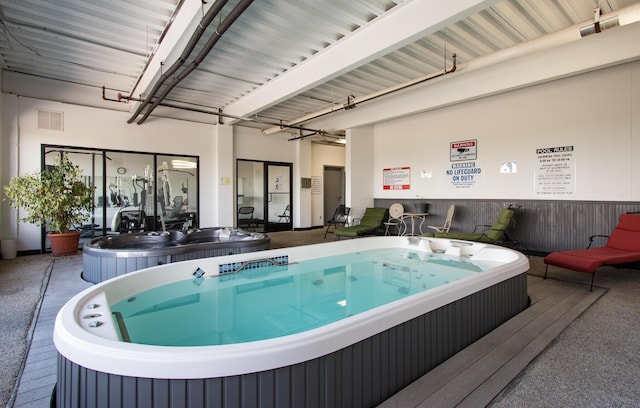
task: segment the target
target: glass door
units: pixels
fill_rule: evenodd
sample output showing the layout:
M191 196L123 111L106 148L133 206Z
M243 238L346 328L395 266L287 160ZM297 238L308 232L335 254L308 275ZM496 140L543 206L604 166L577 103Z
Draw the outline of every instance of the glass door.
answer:
M237 186L236 227L251 231L266 232L291 230L293 223L291 210L292 198L291 194L292 163L278 163L238 159L236 173Z
M237 198L236 202L237 206L236 212L237 216L236 227L242 229L263 232L265 231L264 202L264 162L242 160L238 160L236 173L237 177Z
M292 201L291 192L291 188L292 168L291 164L278 164L266 163L267 167L266 178L265 183L268 187L267 207L266 212L269 216L268 217L267 231L283 231L292 229L292 222L291 205Z

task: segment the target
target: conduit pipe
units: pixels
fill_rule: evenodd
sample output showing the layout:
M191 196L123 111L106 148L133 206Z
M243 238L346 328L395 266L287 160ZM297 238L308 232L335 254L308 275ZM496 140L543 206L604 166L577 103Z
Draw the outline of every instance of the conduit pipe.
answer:
M618 26L619 22L617 15L605 19L601 18L602 15L600 6L594 10L594 19L593 23L583 27L581 27L580 32L581 38L595 33L599 33L606 29Z
M140 114L145 107L150 103L152 99L166 80L174 74L186 61L190 55L207 28L217 16L229 0L218 0L205 15L201 21L197 26L185 48L179 57L165 73L163 73L155 84L148 96L139 104L131 118L126 123L132 123Z
M208 110L162 102L158 105L165 107L210 115L214 115L220 118L227 118L237 120L257 123L269 126L279 126L279 123L275 121L268 121L250 117L243 117L224 113L220 110L217 112L213 112ZM102 86L102 98L104 101L108 101L127 104L131 101L138 102L142 102L142 99L124 95L118 91L117 98L108 97L106 92L107 90L106 86ZM339 138L343 138L345 134L327 132L321 129L317 129L298 126L290 126L290 128L300 131L307 131L324 136ZM307 135L304 137L308 137L312 135Z
M347 100L348 102L340 106L333 106L306 115L292 121L287 122L278 127L274 127L263 130L263 134L270 135L279 132L285 127L292 127L300 123L326 115L344 109L353 109L357 104L369 101L389 94L427 81L456 71L456 55L454 52L452 55L453 65L448 71L446 68L440 71L408 81L392 87L363 96L357 97L350 95Z
M496 52L461 64L457 68L457 72L467 72L498 64L513 59L576 41L589 34L600 32L606 28L614 27L618 25L626 25L640 21L640 3L612 13L601 16L593 22L583 22L551 34L505 49ZM442 76L445 74L441 71L427 76L423 77L365 96L353 98L351 104L361 103L379 97L422 83L433 78ZM346 105L329 108L308 114L299 118L286 122L286 126L292 126L344 109ZM281 131L283 127L273 127L264 130L262 134L269 135ZM599 27L600 31L595 30L596 23Z
M594 26L595 22L586 21L569 27L554 33L528 41L519 45L495 52L495 53L469 61L460 65L460 71L467 71L475 70L500 63L527 55L546 50L573 42L579 40L589 34L587 28ZM607 28L618 25L610 24L617 18L620 26L640 21L640 4L636 4L619 11L600 17L600 21L607 21ZM601 28L600 32L605 28Z
M273 121L268 121L257 119L258 118L243 117L235 115L226 114L221 111L217 112L213 112L202 109L188 107L167 103L161 103L160 106L189 111L199 113L213 115L217 115L220 119L221 117L250 122L258 123L270 126L278 125ZM319 129L310 128L299 126L289 126L293 129L300 131L306 131L313 132L320 135L340 138L344 137L344 133L334 133ZM114 99L106 99L110 101ZM307 135L306 137L311 135Z
M192 62L169 83L146 111L137 123L139 125L143 123L158 105L176 85L189 75L207 56L221 37L250 5L252 4L253 0L242 0L234 8L231 12L220 24L216 29L214 33L205 44L203 48Z

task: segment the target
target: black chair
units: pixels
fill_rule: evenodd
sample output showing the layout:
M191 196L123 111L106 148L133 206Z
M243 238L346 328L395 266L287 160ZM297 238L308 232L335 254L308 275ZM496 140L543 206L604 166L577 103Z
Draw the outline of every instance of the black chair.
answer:
M279 223L283 221L281 220L284 219L286 220L284 221L288 223L291 222L291 212L290 205L287 205L285 209L282 214L278 215L279 219L278 221Z
M336 209L333 216L327 223L327 228L325 232L324 238L326 238L328 232L332 224L335 230L339 226L345 227L343 226L348 226L348 218L350 211L350 207L346 207L345 205L339 205Z
M136 210L124 210L120 212L120 219L118 233L125 233L141 231L145 230L145 223L146 215L144 211Z
M253 217L254 207L250 206L246 206L238 208L238 213L237 224L238 228L255 228L256 223Z

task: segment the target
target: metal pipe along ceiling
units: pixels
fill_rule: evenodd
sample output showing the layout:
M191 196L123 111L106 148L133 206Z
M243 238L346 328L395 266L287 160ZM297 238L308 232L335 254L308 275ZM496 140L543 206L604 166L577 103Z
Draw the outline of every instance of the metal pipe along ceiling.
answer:
M166 80L170 78L186 61L205 32L208 27L218 15L229 0L218 0L205 15L197 26L184 49L179 57L166 72L161 75L154 85L148 96L140 103L132 116L126 123L132 123L141 113L144 108L150 103Z
M344 138L344 132L334 132L330 133L322 130L303 127L304 126L289 126L281 125L278 121L260 119L252 117L243 117L224 113L220 110L215 112L210 110L196 108L189 106L183 106L165 102L160 102L159 106L199 113L218 116L218 118L231 118L231 119L257 123L269 126L280 126L287 127L301 131L308 131L325 136L340 138ZM116 98L107 97L107 90L106 86L102 86L102 98L104 101L108 101L120 103L129 103L129 101L142 102L144 101L141 99L124 95L118 93ZM303 137L308 137L312 135L307 135Z
M175 76L173 80L165 88L146 111L137 123L139 125L143 123L158 105L176 85L189 75L207 56L221 37L250 5L252 4L253 0L242 0L221 23L216 29L214 33L208 40L203 48L196 57L182 72Z
M457 70L466 72L493 65L518 57L569 43L578 40L583 36L590 33L590 28L599 21L602 30L618 25L624 25L640 21L640 3L615 12L602 16L594 22L583 22L554 33L478 58L459 65ZM352 108L356 105L424 82L447 73L447 69L425 76L367 95L351 98L349 103L341 106L326 108L286 122L283 126L276 126L263 130L263 134L268 135L282 131L283 127L293 127L301 123L344 109Z
M268 135L279 132L286 127L294 127L298 124L309 120L318 118L325 115L345 109L346 110L353 108L359 103L363 103L413 86L444 75L455 72L457 68L456 61L456 54L453 52L452 57L453 63L451 68L447 71L446 67L441 70L434 73L411 80L392 87L363 96L357 97L350 95L347 103L340 106L333 106L309 114L291 121L284 123L278 127L274 127L263 130L263 134Z

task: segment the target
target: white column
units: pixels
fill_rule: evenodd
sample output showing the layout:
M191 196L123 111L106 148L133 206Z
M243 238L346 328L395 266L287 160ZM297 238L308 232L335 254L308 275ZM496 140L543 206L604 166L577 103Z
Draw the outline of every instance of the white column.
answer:
M212 213L213 219L201 222L200 226L212 226L231 227L234 225L235 205L235 172L233 127L222 125L216 125L213 130L215 142L214 145L216 151L210 156L215 157L214 169L216 185L212 186L208 186L200 185L201 201L200 203L201 213ZM214 211L202 211L207 207L211 208ZM208 195L207 191L213 191Z
M374 173L373 156L373 126L350 129L346 130L346 191L345 204L351 208L351 218L358 218L362 216L367 207L372 207L374 203L374 198L373 193L374 189L373 182Z
M311 142L306 140L296 140L296 158L293 170L293 215L293 228L308 228L312 226L311 219L312 209L311 190L307 188L301 189L301 178L310 178L312 174L312 155Z

